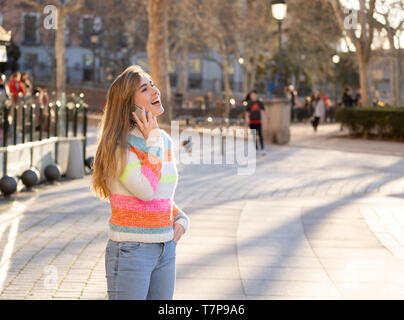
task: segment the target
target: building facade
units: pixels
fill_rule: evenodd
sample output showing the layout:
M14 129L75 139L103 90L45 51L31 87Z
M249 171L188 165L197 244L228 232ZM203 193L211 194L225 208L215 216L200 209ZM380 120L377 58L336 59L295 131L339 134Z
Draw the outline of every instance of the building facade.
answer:
M128 50L128 43L123 40L119 50L111 51L103 35L102 19L95 15L91 2L85 1L85 8L66 17L65 50L67 86L93 86L106 88L117 74L130 64L138 64L149 71L145 43L137 46L135 50ZM0 10L0 24L7 30L11 30L13 42L19 47L21 55L18 60L18 70L22 72L28 72L36 82L46 84L55 83L55 60L53 44L55 39L55 30L44 28L44 20L47 16L44 12L18 1L1 1ZM190 93L203 94L209 91L216 95L221 95L223 90L222 72L218 64L203 58L207 54L191 53L188 58L187 71L188 89ZM229 79L232 90L236 94L242 90L242 70L238 63L236 58L229 57L230 67ZM180 87L179 67L172 63L169 68L171 85L173 92ZM220 55L210 51L209 55L220 61ZM114 58L114 63L107 62Z

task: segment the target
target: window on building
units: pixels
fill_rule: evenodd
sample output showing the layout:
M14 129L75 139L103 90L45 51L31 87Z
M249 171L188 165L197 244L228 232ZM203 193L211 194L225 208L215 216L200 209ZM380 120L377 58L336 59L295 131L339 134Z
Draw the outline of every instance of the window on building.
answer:
M1 12L0 13L0 24L2 27L3 23L3 16Z
M38 55L34 53L26 53L24 56L24 65L25 63L24 69L31 69L35 66L37 65L38 61Z
M168 72L171 73L176 73L176 63L171 60L169 60L168 65Z
M190 59L189 60L189 72L192 73L201 73L201 60L198 58L192 58Z
M235 67L234 60L232 59L228 59L228 74L230 75L234 75L235 71Z
M65 21L65 45L68 46L70 45L70 37L69 20L69 16L66 16Z
M94 8L94 1L92 0L84 0L84 7L89 10L93 10Z
M171 88L176 88L177 86L178 81L178 77L176 73L170 73L169 76L170 84Z
M94 66L94 58L92 54L84 54L83 57L83 81L89 81L93 80Z
M81 22L81 33L80 31L81 37L81 47L87 47L87 48L91 47L91 36L93 32L93 18L91 17L82 17Z
M26 13L28 14L23 14L23 42L26 44L39 44L39 15L35 13Z

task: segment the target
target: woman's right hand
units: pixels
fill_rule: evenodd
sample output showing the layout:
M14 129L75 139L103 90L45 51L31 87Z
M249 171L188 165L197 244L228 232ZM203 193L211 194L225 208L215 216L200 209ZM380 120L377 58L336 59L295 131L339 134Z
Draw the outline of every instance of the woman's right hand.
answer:
M147 112L147 115L145 111L143 112L142 113L142 119L139 119L139 118L135 112L132 112L133 117L144 137L147 140L152 130L160 128L158 127L157 118L151 114L153 113L151 112Z

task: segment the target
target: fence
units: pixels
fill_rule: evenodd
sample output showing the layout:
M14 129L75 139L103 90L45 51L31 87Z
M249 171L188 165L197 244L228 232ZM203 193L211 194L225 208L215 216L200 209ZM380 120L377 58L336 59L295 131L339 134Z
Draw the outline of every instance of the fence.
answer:
M202 123L205 124L219 124L223 125L242 124L244 123L244 113L245 111L243 107L234 107L229 110L228 118L225 114L225 108L224 104L222 105L217 105L213 108L206 109L190 108L178 108L174 110L175 119L180 120L185 120L187 125L194 124L198 125Z
M15 103L9 100L0 101L0 158L2 158L3 169L3 176L9 175L18 177L21 170L37 165L43 167L42 162L53 162L57 163L61 162L60 152L66 153L66 149L62 145L74 141L82 141L82 146L83 164L85 163L86 155L87 125L87 105L84 101L84 94L78 96L72 95L62 101L53 101L46 104L40 103L34 103L38 96L30 101L21 99ZM66 168L68 160L65 159L63 166Z

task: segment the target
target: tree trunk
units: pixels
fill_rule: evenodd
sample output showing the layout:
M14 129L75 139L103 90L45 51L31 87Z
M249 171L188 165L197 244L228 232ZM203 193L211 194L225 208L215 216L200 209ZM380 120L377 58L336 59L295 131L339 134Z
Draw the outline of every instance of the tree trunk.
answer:
M242 70L243 70L242 82L242 86L243 94L247 94L249 90L249 80L248 82L249 72L247 70L244 63Z
M362 106L366 107L370 107L371 106L369 85L368 72L368 62L365 57L358 52L359 67L360 81L360 86L362 98Z
M147 44L147 51L149 63L150 73L154 81L161 93L161 98L165 111L162 116L161 120L169 125L171 119L170 90L169 76L167 67L168 62L167 19L167 10L168 4L167 0L149 0L148 20L149 22L149 34Z
M56 86L57 98L60 99L62 94L65 90L66 86L66 75L65 52L65 15L62 9L58 9L58 19L57 28L55 31L55 45L56 71Z
M394 42L394 33L393 35L389 34L388 39L389 37L390 51L390 87L391 105L395 107L401 106L400 105L400 98L399 71L398 50L395 49Z
M232 93L229 82L228 75L228 63L226 51L223 47L221 48L222 68L223 83L224 89L225 109L225 113L224 117L226 118L229 116L230 106L229 101L232 94Z
M182 58L180 62L180 74L181 90L183 94L183 100L184 102L188 100L188 85L187 72L188 52L188 47L186 43L182 48Z
M250 90L253 90L255 86L256 79L257 65L257 54L258 53L254 52L252 66L252 68L250 76Z

